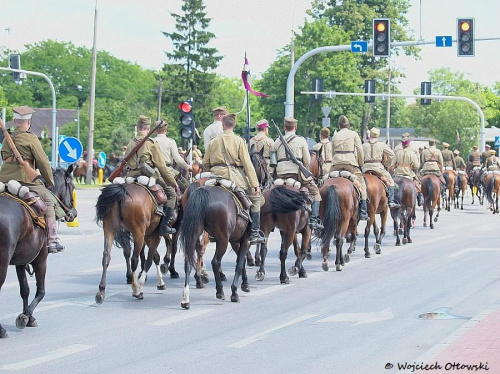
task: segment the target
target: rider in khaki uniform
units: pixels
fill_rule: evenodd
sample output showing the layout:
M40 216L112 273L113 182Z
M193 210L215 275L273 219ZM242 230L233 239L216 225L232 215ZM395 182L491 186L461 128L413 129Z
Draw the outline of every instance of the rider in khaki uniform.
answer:
M360 137L356 132L349 129L349 121L346 116L341 115L338 120L338 125L340 129L334 136L331 141L332 147L332 166L330 171L340 171L345 170L357 176L353 183L358 189L361 195L360 208L360 220L368 220L366 200L367 196L365 182L362 173L362 168L364 164L364 154Z
M419 147L410 142L408 148L415 152L416 156L420 158L420 152ZM394 148L394 152L396 155L398 151L402 149L403 149L403 147L402 143L400 143ZM410 139L410 133L406 132L401 135L404 142L405 139Z
M332 149L330 145L330 141L329 137L330 135L330 131L327 127L323 127L320 131L320 142L313 146L313 150L316 151L321 158L321 163L323 174L327 174L330 170L332 163Z
M441 183L441 192L444 198L446 193L445 186L445 181L442 175L443 169L443 159L441 151L435 147L436 139L429 139L429 148L423 150L421 156L421 165L422 167L420 172L422 176L432 174L438 176Z
M277 177L283 179L292 178L299 181L303 186L307 188L313 200L311 208L310 225L312 229L322 229L323 227L319 219L319 208L321 200L321 196L319 190L312 177L305 178L300 171L300 167L287 157L286 151L279 137L274 142L273 150L277 155L277 160L276 173ZM297 120L289 117L284 117L284 129L285 133L283 137L296 158L300 162L305 166L309 165L310 161L310 155L306 140L301 136L296 135L297 125Z
M206 151L203 160L203 169L233 182L239 187L243 188L252 202L251 211L251 215L252 223L251 228L250 243L252 244L265 242L266 238L260 233L260 209L264 202L255 170L251 161L247 146L244 140L233 132L236 122L236 118L235 114L227 114L222 119L223 133L210 141L206 147Z
M488 171L495 171L499 170L500 162L499 158L496 155L496 151L493 149L491 149L490 152L490 156L487 160L486 163L486 167Z
M481 165L481 155L479 151L477 146L473 146L472 152L468 155L467 171L469 174L471 170L472 171L474 167L480 167Z
M457 171L464 171L466 170L466 166L465 162L462 157L459 156L460 152L457 150L456 150L452 153L454 153L454 159Z
M263 156L265 160L270 175L272 175L273 169L269 165L270 156L270 152L273 148L274 142L268 135L269 129L269 125L267 119L262 119L256 123L256 126L258 133L250 139L250 149L253 145L255 151L260 152L263 148Z
M154 140L158 145L160 149L164 159L167 167L172 175L179 183L180 187L182 187L182 192L188 187L189 183L172 165L175 160L176 165L186 171L193 171L190 165L186 163L184 159L180 156L177 145L174 139L166 136L168 126L167 122L161 120L162 124L156 129L157 135ZM156 122L157 125L160 122Z
M445 142L443 142L443 150L441 151L443 159L443 166L444 170L454 170L455 172L456 168L457 170L454 157L453 153L449 148L449 143Z
M384 177L389 183L389 200L388 204L390 208L394 208L399 207L399 204L395 203L394 198L394 192L395 184L390 174L385 168L385 164L391 164L395 155L388 145L379 141L380 129L373 127L370 131L370 141L363 144L364 162L364 171L371 171Z
M409 178L413 180L417 191L417 202L420 207L423 203L423 197L419 180L416 174L420 166L419 158L412 148L410 147L411 141L409 133L402 134L401 148L395 155L391 163L390 170L394 170L394 175L397 175Z
M28 179L24 168L16 159L7 141L4 141L1 151L1 156L3 163L0 172L0 181L6 183L12 180L16 180L38 194L47 206L47 211L45 215L47 230L48 249L49 253L55 253L63 251L64 247L59 242L57 231L56 219L64 217L64 212L59 206L55 197L48 189L54 185L52 170L47 156L44 151L38 138L34 133L29 132L32 115L35 111L27 106L13 108L15 129L10 135L17 149L25 161L29 162L33 169L38 169L45 182L45 186L41 180L32 181Z
M167 201L163 208L164 213L158 227L159 235L165 235L175 233L175 229L169 226L169 221L174 212L176 201L176 194L174 190L176 183L174 178L167 167L159 146L153 139L149 138L127 163L127 172L126 177L138 177L144 174L140 169L141 162L154 169L154 174L152 175L163 188L167 197ZM140 115L137 124L137 135L131 140L127 146L126 154L130 154L131 150L150 132L151 118Z
M192 157L194 161L201 163L203 158L203 156L201 152L198 148L196 144L193 144L192 147L192 151L193 155Z
M489 144L485 144L485 150L481 155L481 164L482 168L486 168L487 166L487 161L488 159L491 155L490 150L490 146Z

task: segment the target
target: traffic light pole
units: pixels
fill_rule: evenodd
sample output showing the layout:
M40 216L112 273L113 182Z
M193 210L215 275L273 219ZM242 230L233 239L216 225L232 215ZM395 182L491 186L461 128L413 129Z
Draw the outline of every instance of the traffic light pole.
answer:
M51 160L53 168L57 168L58 164L57 162L58 158L58 141L57 137L56 116L56 97L54 87L51 81L48 76L42 73L24 70L20 69L16 69L0 67L0 70L3 70L11 72L22 73L29 75L33 75L43 77L48 83L50 87L52 95L52 132L51 130L52 138L52 143Z

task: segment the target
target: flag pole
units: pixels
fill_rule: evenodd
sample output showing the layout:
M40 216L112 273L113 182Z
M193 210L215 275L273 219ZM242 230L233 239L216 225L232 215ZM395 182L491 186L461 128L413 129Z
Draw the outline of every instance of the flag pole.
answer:
M246 132L245 137L248 149L250 150L250 124L251 118L250 109L249 96L249 92L247 88L245 86L246 109ZM246 56L246 51L245 54L245 62L247 57Z

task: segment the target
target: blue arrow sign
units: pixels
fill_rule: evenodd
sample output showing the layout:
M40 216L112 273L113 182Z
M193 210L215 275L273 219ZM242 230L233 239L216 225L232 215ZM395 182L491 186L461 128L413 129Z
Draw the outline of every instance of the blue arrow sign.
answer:
M495 140L494 147L500 147L500 136L495 136Z
M366 41L352 41L351 44L351 52L354 53L363 52L367 52L368 50L368 42Z
M75 162L81 157L83 149L81 142L77 138L73 137L66 137L60 142L59 149L59 154L62 160L66 162L71 162L69 163Z
M436 47L452 47L452 36L436 36L436 43L435 41Z
M98 164L100 168L104 168L106 163L106 156L105 152L100 152L98 156Z

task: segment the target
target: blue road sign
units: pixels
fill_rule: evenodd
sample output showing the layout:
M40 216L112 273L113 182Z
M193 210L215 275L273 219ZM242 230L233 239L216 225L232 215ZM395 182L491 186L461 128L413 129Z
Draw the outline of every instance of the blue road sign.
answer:
M494 147L500 147L500 136L495 136L495 140Z
M70 163L75 162L81 157L83 149L81 142L77 138L73 137L67 137L60 141L59 150L59 154L62 160Z
M362 52L367 52L368 50L368 42L366 41L352 41L351 44L351 52L355 53Z
M104 168L106 163L106 156L105 152L100 152L98 156L98 164L100 168Z
M436 47L452 47L452 36L436 36L436 43L435 41Z

